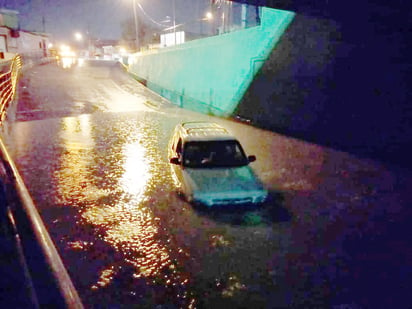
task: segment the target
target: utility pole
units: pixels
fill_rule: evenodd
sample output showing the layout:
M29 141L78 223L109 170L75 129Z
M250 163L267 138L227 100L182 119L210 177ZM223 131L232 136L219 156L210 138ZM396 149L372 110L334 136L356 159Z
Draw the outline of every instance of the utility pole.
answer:
M176 20L175 11L176 9L175 4L175 0L173 0L173 21L174 37L174 45L176 45Z
M247 5L243 3L241 5L241 25L242 29L245 29L247 26Z
M136 8L136 0L133 0L133 10L134 14L135 32L135 44L136 52L139 51L139 41L138 26L138 22Z
M91 45L90 28L90 23L88 23L87 26L87 55L90 59L90 57L93 51L92 50Z

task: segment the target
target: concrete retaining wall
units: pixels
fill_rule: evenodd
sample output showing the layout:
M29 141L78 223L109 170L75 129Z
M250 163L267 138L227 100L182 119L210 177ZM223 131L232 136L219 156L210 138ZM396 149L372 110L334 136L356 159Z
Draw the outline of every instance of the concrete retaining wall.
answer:
M344 20L316 17L297 14L265 63L254 79L238 106L235 113L250 120L254 125L277 132L367 157L391 162L411 167L412 147L412 127L411 88L407 82L410 78L410 58L406 44L407 30L401 27L408 21L400 17L395 21L384 15L379 16L381 23L369 24L367 14L363 12L356 12L356 16Z
M158 50L149 54L138 54L129 59L129 71L142 81L150 88L173 102L185 108L205 113L221 116L227 116L231 115L255 76L294 17L294 13L285 11L263 8L260 26L250 28L204 39L191 41L184 44Z

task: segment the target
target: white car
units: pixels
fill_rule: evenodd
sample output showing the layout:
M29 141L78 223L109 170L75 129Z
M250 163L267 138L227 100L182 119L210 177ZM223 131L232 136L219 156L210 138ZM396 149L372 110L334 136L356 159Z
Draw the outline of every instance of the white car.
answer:
M224 128L215 123L207 122L186 122L176 126L169 143L169 159L172 166L172 175L177 186L188 202L199 203L210 207L216 205L255 204L261 204L267 199L268 192L248 164L256 160L255 156L246 156L240 142Z

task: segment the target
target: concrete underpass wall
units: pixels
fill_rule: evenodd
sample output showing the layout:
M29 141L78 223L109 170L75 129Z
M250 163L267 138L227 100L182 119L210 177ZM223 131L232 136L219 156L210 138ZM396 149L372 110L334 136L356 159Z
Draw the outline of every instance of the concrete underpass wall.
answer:
M145 82L148 87L182 107L200 112L223 116L231 115L258 71L282 35L294 16L292 12L263 8L260 26L250 28L204 39L191 41L184 44L158 50L154 53L136 56L129 60L129 71Z
M194 41L172 48L161 50L157 55L139 57L132 69L150 87L183 107L203 112L226 116L232 113L251 120L254 125L313 142L368 157L385 160L411 167L412 147L412 123L411 92L410 47L409 31L411 18L408 10L373 5L348 7L343 1L328 17L322 18L299 14L286 14L282 11L263 9L261 26L202 40Z
M391 17L391 21L378 12L358 12L355 7L351 16L342 16L342 19L323 19L297 14L266 62L250 86L235 112L241 116L249 119L256 125L278 132L364 156L392 162L411 167L412 123L412 110L410 102L410 88L407 83L411 77L406 45L406 29L402 25L408 22L405 18L393 19L395 13L387 10L385 14Z

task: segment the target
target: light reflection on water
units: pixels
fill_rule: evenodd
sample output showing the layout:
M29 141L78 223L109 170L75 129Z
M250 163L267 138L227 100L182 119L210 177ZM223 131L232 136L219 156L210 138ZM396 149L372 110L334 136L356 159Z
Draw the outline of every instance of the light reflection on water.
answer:
M76 62L76 58L74 56L70 56L68 57L61 57L60 59L60 63L62 67L66 69L67 68L71 68Z
M91 133L90 115L82 115L78 117L70 117L62 118L60 136L64 149L62 155L60 168L54 172L56 187L56 191L55 198L57 203L67 205L73 204L77 205L93 196L96 198L101 196L105 193L100 191L92 185L88 178L88 166L94 144Z
M106 156L92 147L99 142L93 138L95 128L90 124L90 117L85 116L81 118L65 118L62 123L62 138L64 142L60 168L55 174L59 202L78 208L82 219L79 224L92 225L98 232L95 236L98 240L103 241L123 257L121 263L131 266L135 271L130 275L135 280L146 279L146 285L159 285L175 291L175 297L180 303L184 302L189 308L192 303L185 288L189 281L189 277L180 271L179 261L170 256L170 249L165 241L160 219L156 217L150 207L153 200L151 196L157 183L162 182L159 164L160 158L156 151L155 137L158 132L153 132L153 127L135 123L123 123L123 128L116 127L117 141L111 141L107 151L118 156ZM101 259L107 259L103 269L99 269L99 279L89 288L94 291L110 286L123 267L117 263L113 264L111 257L102 255ZM96 172L100 169L106 169L101 178L111 178L112 186L104 188L98 183L104 179L96 179ZM76 241L67 246L73 250L90 250L90 246L73 246ZM104 166L96 167L96 161L104 161Z
M120 186L124 192L133 196L136 201L140 200L151 177L154 177L150 173L149 166L149 162L147 162L147 157L146 152L143 146L137 141L131 144L126 144L123 151L124 158L124 172L119 182Z

